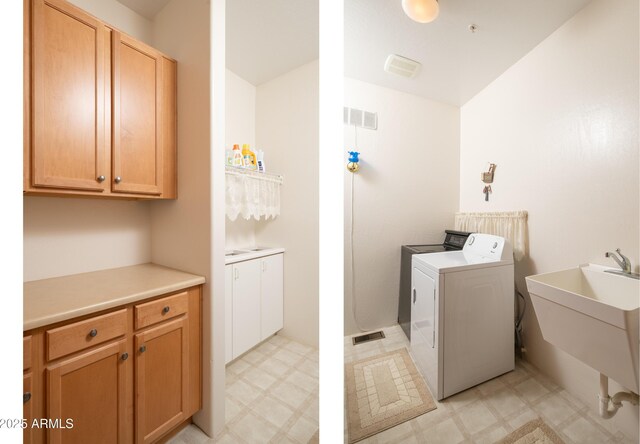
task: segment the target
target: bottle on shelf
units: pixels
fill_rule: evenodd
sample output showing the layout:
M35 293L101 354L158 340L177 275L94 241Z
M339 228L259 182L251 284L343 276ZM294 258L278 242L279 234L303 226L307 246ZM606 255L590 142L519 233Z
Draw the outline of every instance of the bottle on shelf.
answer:
M244 163L244 167L248 169L255 170L257 169L256 162L256 158L255 154L251 151L248 144L243 144L243 148L242 153Z
M256 153L257 163L257 167L258 171L263 173L266 172L266 169L264 161L264 151L262 150L257 150Z
M232 166L237 167L243 167L244 165L243 157L242 153L238 144L234 144L232 152L233 154L232 162Z

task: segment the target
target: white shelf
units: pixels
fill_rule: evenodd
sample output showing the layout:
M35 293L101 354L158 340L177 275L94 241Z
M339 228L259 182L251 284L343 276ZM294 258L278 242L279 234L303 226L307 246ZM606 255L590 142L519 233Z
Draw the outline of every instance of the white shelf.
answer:
M264 173L253 170L225 165L225 173L231 175L236 175L254 178L261 180L270 181L275 182L279 184L283 184L284 177L281 175L269 173Z

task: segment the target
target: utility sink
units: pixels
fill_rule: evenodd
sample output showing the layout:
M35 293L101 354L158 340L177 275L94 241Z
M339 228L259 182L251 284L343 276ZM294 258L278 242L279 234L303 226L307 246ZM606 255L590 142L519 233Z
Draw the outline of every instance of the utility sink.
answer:
M627 277L605 272L612 268L591 264L587 264L571 269L526 277L527 286L544 339L563 350L632 391L638 394L638 365L640 294L640 281Z
M228 265L236 263L260 258L275 254L284 253L284 248L274 247L259 247L252 246L250 247L226 250L225 253L225 265Z
M230 250L225 252L225 257L234 256L248 253L251 250Z

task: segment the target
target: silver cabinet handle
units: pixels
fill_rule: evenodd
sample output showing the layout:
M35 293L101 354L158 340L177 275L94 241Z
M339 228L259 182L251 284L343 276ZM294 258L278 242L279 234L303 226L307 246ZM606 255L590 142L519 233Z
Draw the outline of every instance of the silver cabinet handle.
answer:
M165 314L169 313L170 309L170 307L169 306L165 306L162 310L162 313Z
M140 346L139 351L140 353L144 353L146 351L146 347L147 346L144 345Z
M116 176L114 180L116 184L119 184L122 180L123 179L119 176Z
M121 355L121 359L122 361L126 361L128 358L128 353L126 352Z
M105 177L104 175L101 175L97 177L97 181L100 183L104 182L106 178Z
M89 333L89 336L92 337L96 337L98 333L96 329L92 329Z
M32 395L31 392L25 392L23 395L23 404L27 403L31 399Z
M412 291L413 295L413 302L415 305L416 301L416 290L415 287Z
M235 280L238 280L239 278L239 270L236 268L234 268L234 276Z

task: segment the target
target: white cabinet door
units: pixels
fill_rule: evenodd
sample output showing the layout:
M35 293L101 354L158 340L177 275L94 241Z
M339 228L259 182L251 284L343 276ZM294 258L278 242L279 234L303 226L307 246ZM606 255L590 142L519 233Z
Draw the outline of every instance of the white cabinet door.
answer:
M233 359L233 326L233 265L225 265L225 364L229 362Z
M260 259L262 271L261 294L261 318L262 322L261 329L261 340L265 339L283 328L283 254L277 254Z
M260 298L261 288L261 262L257 260L249 260L249 261L233 264L233 281L232 346L234 359L242 354L260 342L261 338L261 302Z
M412 280L413 284L411 320L415 327L425 339L429 347L435 348L435 283L433 279L415 267L412 273Z

